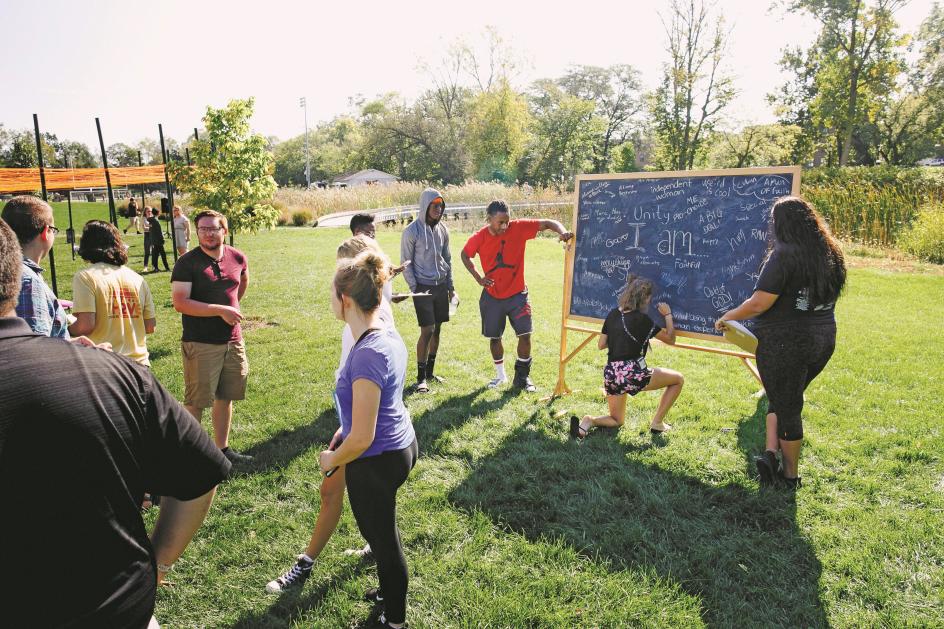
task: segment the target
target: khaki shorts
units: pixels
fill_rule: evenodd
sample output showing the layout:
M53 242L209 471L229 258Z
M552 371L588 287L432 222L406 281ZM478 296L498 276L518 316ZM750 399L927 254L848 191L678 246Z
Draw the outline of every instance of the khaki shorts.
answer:
M225 400L244 400L249 372L249 366L243 341L221 344L212 344L183 341L182 345L183 367L185 386L184 404L200 409L211 407L214 399Z

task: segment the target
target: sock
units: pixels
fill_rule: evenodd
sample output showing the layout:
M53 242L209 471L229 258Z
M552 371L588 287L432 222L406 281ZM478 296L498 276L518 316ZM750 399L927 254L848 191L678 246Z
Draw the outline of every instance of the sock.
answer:
M496 372L496 378L500 380L506 380L507 378L505 371L503 357L494 361Z
M426 378L426 368L427 362L417 362L417 382L423 382Z
M429 380L433 378L434 367L436 358L436 354L428 354L426 365L426 376Z
M531 358L522 358L519 356L516 361L515 367L516 379L525 380L529 375L531 364Z

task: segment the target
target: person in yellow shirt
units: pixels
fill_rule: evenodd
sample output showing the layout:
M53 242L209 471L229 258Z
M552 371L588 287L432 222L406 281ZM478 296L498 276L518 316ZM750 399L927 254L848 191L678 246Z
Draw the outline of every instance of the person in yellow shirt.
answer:
M126 266L128 259L126 248L116 227L104 221L92 220L85 224L80 242L79 255L92 265L75 274L73 278L73 310L76 320L69 328L73 335L86 335L96 343L109 342L115 353L119 353L144 366L150 366L145 335L155 332L156 320L155 308L149 286L143 277Z

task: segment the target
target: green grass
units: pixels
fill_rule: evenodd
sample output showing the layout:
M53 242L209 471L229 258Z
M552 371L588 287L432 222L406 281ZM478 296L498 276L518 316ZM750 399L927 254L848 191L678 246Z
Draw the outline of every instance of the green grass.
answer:
M642 431L658 400L648 393L632 400L623 431L594 433L582 444L567 439L564 414L601 411L602 352L586 350L572 363L567 380L578 392L549 406L537 397L484 389L493 368L479 330L477 288L464 270L457 271L457 288L463 300L455 320L444 327L437 369L449 381L432 395L407 399L420 443L421 459L399 496L399 521L411 571L409 619L413 627L702 626L941 626L944 613L944 432L940 418L944 340L935 328L944 317L944 276L856 268L838 308L839 335L837 355L806 393L803 489L795 495L759 490L749 457L761 448L765 403L751 397L758 385L734 359L657 347L649 363L681 370L688 382L669 419L678 428L662 440ZM207 521L158 595L157 618L168 627L360 627L372 611L360 595L377 581L374 564L343 556L340 550L362 544L349 509L303 590L278 596L266 595L263 585L288 567L307 542L319 500L317 458L336 426L331 398L341 325L330 316L328 294L335 248L345 231L285 228L236 240L250 257L251 280L243 311L258 327L245 333L252 371L248 399L235 405L233 446L256 456L255 467L222 485ZM561 247L548 238L529 245L528 275L535 315L535 379L545 396L556 380L563 257ZM176 396L182 395L179 316L171 309L168 273L148 275L158 309L158 332L149 339L155 373ZM411 306L395 306L399 329L410 348L418 335ZM67 247L58 245L60 293L67 298L74 268ZM387 252L398 252L399 233L383 229L378 238ZM131 238L132 268L140 268L140 237ZM456 251L467 235L453 234ZM513 355L509 331L505 355Z

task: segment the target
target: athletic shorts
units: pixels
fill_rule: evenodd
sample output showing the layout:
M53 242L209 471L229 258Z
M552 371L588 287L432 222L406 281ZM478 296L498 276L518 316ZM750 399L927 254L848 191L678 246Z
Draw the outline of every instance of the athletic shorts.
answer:
M434 285L417 284L416 292L430 292L431 297L414 297L413 302L419 326L425 327L449 321L449 291L446 284Z
M527 290L504 299L498 299L491 296L487 291L483 290L479 303L482 322L482 335L491 339L501 338L505 329L506 320L510 320L511 324L516 336L522 336L532 333L532 313Z
M185 387L184 404L200 409L212 406L214 400L244 400L249 372L249 366L243 341L220 344L212 344L183 341L182 345L183 367Z

